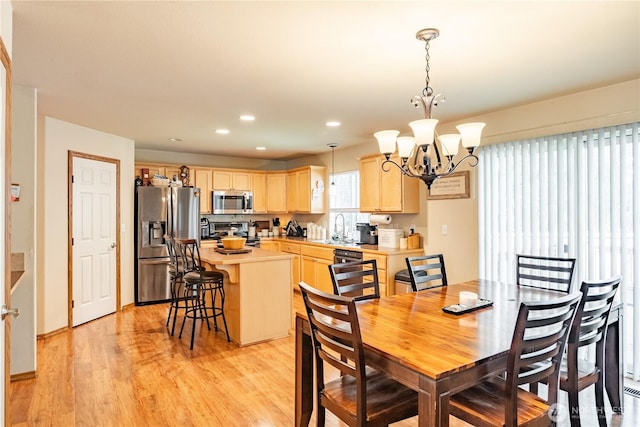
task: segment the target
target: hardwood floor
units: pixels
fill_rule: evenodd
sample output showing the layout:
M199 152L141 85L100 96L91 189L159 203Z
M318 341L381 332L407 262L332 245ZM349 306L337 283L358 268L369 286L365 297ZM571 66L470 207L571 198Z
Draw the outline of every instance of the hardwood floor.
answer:
M179 327L173 338L165 327L167 304L131 308L75 328L70 331L38 341L38 378L12 383L9 398L13 426L292 426L294 421L294 335L283 339L242 348L227 342L224 333L197 327L194 351L189 351L189 334L178 340ZM625 395L625 416L609 416L609 426L626 427L637 426L640 419L640 399ZM331 413L327 413L327 426L342 426ZM597 426L597 420L583 420L583 427ZM416 418L395 425L416 426ZM467 425L451 418L452 427Z

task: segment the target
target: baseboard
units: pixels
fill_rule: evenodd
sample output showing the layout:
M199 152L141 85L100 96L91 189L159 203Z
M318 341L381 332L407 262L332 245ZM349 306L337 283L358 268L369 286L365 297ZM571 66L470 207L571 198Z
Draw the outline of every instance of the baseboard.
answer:
M31 379L33 379L37 377L37 375L36 371L28 371L30 372L26 372L17 374L12 374L10 377L10 381L13 382Z
M40 340L48 338L65 332L69 329L68 327L64 327L44 334L41 334L37 335L37 340Z

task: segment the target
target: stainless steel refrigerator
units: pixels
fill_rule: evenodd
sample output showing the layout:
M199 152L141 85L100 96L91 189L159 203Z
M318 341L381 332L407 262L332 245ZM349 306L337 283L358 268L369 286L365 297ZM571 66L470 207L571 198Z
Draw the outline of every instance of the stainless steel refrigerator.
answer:
M200 189L187 187L162 187L140 186L136 189L135 208L135 237L136 243L135 258L135 305L143 305L168 301L170 297L169 257L166 246L165 235L186 239L200 239Z

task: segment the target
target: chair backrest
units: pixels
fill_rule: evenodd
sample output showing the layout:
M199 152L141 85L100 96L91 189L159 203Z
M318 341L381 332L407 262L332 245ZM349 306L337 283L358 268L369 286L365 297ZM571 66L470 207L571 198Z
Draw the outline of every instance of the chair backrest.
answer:
M172 237L168 235L165 235L164 238L170 260L171 274L176 274L178 271L178 260L179 256L176 250L176 243Z
M517 260L517 271L516 281L517 285L533 287L559 291L567 293L571 293L573 275L575 266L576 258L563 258L536 256L516 254Z
M371 299L380 297L379 281L378 275L377 264L375 260L367 260L344 263L333 264L328 266L334 290L334 294L353 298L357 300Z
M366 419L366 380L363 348L356 308L355 299L347 297L326 293L312 287L304 282L300 282L299 285L305 306L310 326L315 359L316 373L316 386L318 391L324 390L324 362L339 370L342 375L350 375L356 379L357 419L362 420Z
M508 358L505 393L505 425L517 425L517 391L519 385L541 382L548 383L548 405L556 404L559 382L560 366L571 326L575 316L582 296L580 292L567 295L547 301L521 302Z
M583 282L581 286L582 298L568 338L568 345L567 354L569 363L573 360L577 363L577 356L578 348L593 344L599 347L596 353L596 365L602 369L603 364L603 360L599 360L598 355L603 355L606 334L609 314L612 307L614 298L622 278L618 276L607 280L592 282Z
M411 282L412 290L415 292L419 290L435 287L443 286L447 286L446 270L443 255L441 254L430 255L414 257L407 257L406 262Z
M194 272L198 272L202 270L200 264L200 256L199 252L198 241L194 239L174 239L174 243L176 248L176 252L179 258L178 262L182 263L183 273Z

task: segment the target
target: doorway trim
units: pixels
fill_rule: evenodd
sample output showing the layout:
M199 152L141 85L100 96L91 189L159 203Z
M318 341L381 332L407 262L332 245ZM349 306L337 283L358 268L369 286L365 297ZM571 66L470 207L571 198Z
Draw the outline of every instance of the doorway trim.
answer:
M81 158L115 164L116 170L116 195L115 208L116 234L115 238L116 242L116 260L115 264L116 292L116 312L121 311L121 245L120 194L120 160L91 154L68 150L68 155L68 252L68 328L73 328L73 309L72 305L73 297L73 247L72 243L73 233L73 162L74 158Z
M5 99L0 99L5 105L5 116L4 121L5 125L4 156L4 177L5 181L4 196L4 231L5 235L4 250L4 261L5 265L4 278L5 287L4 292L4 300L6 305L11 307L11 204L11 120L12 116L11 109L11 94L12 72L11 60L3 40L0 37L0 62L5 70ZM4 424L9 425L11 420L10 413L10 348L11 322L9 317L3 322L4 334L4 348L0 350L4 352L4 363L3 394L2 411Z

